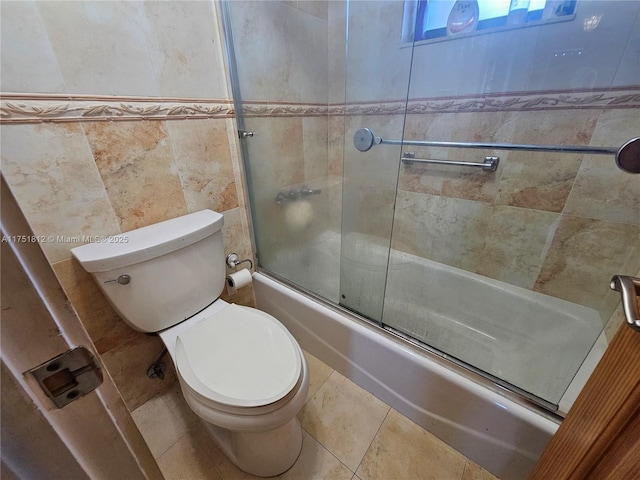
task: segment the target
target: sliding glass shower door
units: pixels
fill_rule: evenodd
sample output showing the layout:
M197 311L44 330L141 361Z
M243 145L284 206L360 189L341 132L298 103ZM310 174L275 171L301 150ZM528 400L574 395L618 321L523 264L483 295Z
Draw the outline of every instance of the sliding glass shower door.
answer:
M364 1L348 3L345 69L343 193L340 270L340 304L378 323L382 320L383 307L388 265L401 150L400 146L387 146L369 151L366 155L356 149L353 142L355 133L363 126L376 130L377 134L395 138L402 138L405 117L407 93L411 68L412 48L399 46L398 27L402 25L403 3L395 1Z
M345 2L292 2L232 1L222 3L235 102L249 197L259 267L306 290L338 303L339 293L341 199L341 173L330 159L337 155L337 142L330 138L340 131L339 153L342 149L342 132L328 108L328 96L345 96L333 93L332 72L344 63L343 48L330 54L330 43L344 38Z
M640 123L637 98L640 76L638 28L640 5L625 1L531 2L525 21L512 23L507 2L480 2L478 25L457 33L452 25L460 21L460 5L476 2L404 2L403 23L396 22L396 52L410 36L413 56L403 138L368 125L378 137L403 140L382 319L385 326L433 348L550 407L566 410L571 400L565 393L606 324L616 325L617 296L608 288L611 276L621 271L634 276L640 267L640 187L636 178L617 169L612 155L529 149L517 147L537 145L618 147L637 134ZM371 149L395 164L398 153L383 142ZM423 141L459 143L456 148L419 145ZM513 149L488 148L500 144L515 144ZM598 346L600 353L607 343L604 336ZM407 20L415 19L413 33Z

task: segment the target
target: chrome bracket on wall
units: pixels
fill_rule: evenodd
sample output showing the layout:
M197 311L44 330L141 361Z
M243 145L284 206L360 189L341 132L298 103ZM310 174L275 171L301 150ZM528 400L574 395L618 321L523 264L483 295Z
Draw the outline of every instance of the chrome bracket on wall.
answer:
M638 299L640 296L640 278L631 277L631 276L616 275L611 279L610 286L613 291L618 291L621 295L623 311L628 325L635 330L640 332L640 312L638 306Z

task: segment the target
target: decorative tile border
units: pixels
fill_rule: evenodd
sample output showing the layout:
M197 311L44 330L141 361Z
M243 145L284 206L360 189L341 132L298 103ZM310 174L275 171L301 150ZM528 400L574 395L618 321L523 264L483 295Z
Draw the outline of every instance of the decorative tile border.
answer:
M236 115L231 100L168 99L147 97L93 97L77 96L71 97L47 95L2 94L0 106L0 124L58 122L101 121L108 120L119 121L147 119L152 120L181 120L195 118L228 118Z
M433 113L449 113L495 111L518 111L583 109L587 108L598 109L640 108L640 87L616 90L573 92L548 92L514 93L498 95L492 95L422 99L411 99L406 104L406 109L408 114ZM371 103L356 103L344 105L329 105L329 114L368 115L403 114L405 109L405 102L401 100L387 102Z
M625 89L625 90L597 92L592 91L584 92L560 92L528 93L468 98L430 100L424 99L410 100L407 107L408 113L466 112L495 111L525 111L529 110L574 109L594 108L601 109L624 108L640 108L640 89Z
M507 94L423 99L414 99L406 103L402 100L325 105L313 103L287 102L243 102L244 117L294 117L404 114L405 108L409 114L499 111L526 111L543 110L640 108L640 87L630 87L625 89L593 91L512 93ZM2 94L0 106L0 123L7 124L54 122L148 120L179 120L205 118L229 118L236 115L231 100L190 99L143 97L103 97L25 94Z

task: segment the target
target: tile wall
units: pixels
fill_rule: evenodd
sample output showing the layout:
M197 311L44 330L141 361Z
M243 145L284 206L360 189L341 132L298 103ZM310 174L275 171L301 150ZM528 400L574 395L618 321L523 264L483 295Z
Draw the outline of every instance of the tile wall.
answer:
M134 331L120 319L91 278L71 256L70 248L87 242L207 208L222 212L225 217L224 236L226 253L237 252L241 258L253 257L232 110L215 4L211 2L2 2L2 89L3 93L2 172L80 318L131 411L160 391L170 387L174 379L171 367L164 382L147 378L146 371L164 348L159 338ZM225 299L239 304L255 304L250 286Z

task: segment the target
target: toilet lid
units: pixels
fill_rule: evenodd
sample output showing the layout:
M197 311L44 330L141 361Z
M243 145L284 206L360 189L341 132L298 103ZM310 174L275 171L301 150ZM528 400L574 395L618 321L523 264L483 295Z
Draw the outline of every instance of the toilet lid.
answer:
M298 382L302 365L296 340L280 322L265 312L233 304L214 314L178 336L176 344L176 366L182 378L193 390L215 402L233 406L252 407L262 406L278 401L289 393Z

